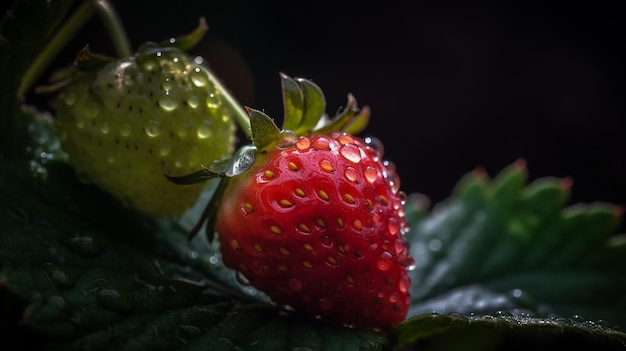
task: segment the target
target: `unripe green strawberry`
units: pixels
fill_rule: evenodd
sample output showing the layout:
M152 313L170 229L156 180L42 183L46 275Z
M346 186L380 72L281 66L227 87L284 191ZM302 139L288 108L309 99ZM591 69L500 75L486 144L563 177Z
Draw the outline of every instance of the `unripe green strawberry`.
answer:
M178 215L194 204L203 188L202 184L178 186L167 180L166 176L176 176L186 174L205 164L229 157L234 149L235 137L235 126L230 108L225 106L218 81L199 57L192 57L176 47L146 43L132 56L97 65L97 69L91 69L90 62L99 60L86 51L79 55L77 72L70 83L63 88L52 103L56 125L59 131L63 149L68 153L70 163L83 178L107 191L127 205L149 214L169 216Z
M224 264L237 272L276 303L340 325L389 331L406 317L410 301L410 279L408 272L413 263L404 234L409 229L404 217L405 194L400 190L400 180L393 164L383 159L382 143L373 137L361 138L354 134L364 128L369 114L368 108L358 110L355 100L350 96L346 109L331 121L322 116L325 103L321 91L310 81L283 76L286 129L279 130L272 120L260 111L249 109L253 146L243 146L228 164L173 180L180 183L220 176L224 177L205 214L218 236Z

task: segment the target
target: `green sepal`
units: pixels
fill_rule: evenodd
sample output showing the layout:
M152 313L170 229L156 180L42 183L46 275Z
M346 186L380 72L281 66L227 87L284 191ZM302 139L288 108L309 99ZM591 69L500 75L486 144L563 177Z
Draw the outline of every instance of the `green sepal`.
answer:
M284 113L283 130L293 130L296 135L305 135L313 133L328 133L336 131L346 132L352 134L358 134L366 128L369 122L370 110L367 105L360 110L353 94L348 94L347 106L331 118L325 113L326 105L325 97L320 87L311 81L303 78L292 78L281 72L281 81L283 97Z
M355 98L352 94L348 94L348 98L346 107L340 111L337 115L324 124L321 128L317 129L316 132L322 133L326 133L334 131L340 131L355 134L360 133L367 125L369 121L370 111L368 105L361 109L359 109Z
M278 140L281 131L270 117L258 110L250 108L246 108L250 119L251 129L251 139L255 147L260 150L274 143Z
M38 86L34 89L37 94L51 94L57 92L64 87L71 83L82 75L87 72L94 72L99 70L106 65L117 60L113 57L102 54L96 53L89 50L89 45L85 45L77 54L73 65L68 67L63 67L52 73L49 80L49 84Z
M318 123L325 113L326 103L324 95L319 87L314 83L312 81L301 78L297 78L296 80L302 90L303 102L303 114L301 123L294 131L298 134L305 134L315 129Z
M200 17L198 25L195 30L183 36L174 38L174 37L164 40L157 44L164 47L169 46L173 46L183 51L187 51L191 49L199 43L204 36L208 30L208 26L204 17Z
M175 177L166 175L164 176L169 180L180 185L187 185L201 183L213 178L224 177L231 177L239 175L249 169L253 164L256 158L257 149L255 146L247 144L239 148L229 159L215 163L213 167L208 167L203 165L201 170L182 176Z
M95 71L100 69L106 65L116 60L116 58L107 55L95 53L89 50L89 45L87 45L81 49L77 55L75 61L76 68L80 71Z
M283 129L290 130L294 130L299 129L303 116L303 112L304 100L302 91L296 80L281 72L280 74L283 100L284 116Z

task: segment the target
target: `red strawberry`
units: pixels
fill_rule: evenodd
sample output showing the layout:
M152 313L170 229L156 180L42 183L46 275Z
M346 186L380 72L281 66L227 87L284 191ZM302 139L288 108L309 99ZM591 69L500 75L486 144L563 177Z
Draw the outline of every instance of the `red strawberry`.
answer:
M295 81L283 75L286 114L284 123L294 129L280 131L269 117L258 111L249 109L254 147L243 147L235 160L220 170L206 171L205 177L227 175L217 196L221 201L213 216L225 265L239 272L254 286L268 295L274 302L339 324L387 331L405 319L410 300L408 268L413 262L403 235L407 229L403 206L405 195L399 188L399 178L392 163L382 160L382 145L374 138L361 139L354 134L365 126L370 111L366 107L359 112L351 95L348 108L333 120L318 125L325 103L321 91L308 80ZM300 122L291 122L295 116Z

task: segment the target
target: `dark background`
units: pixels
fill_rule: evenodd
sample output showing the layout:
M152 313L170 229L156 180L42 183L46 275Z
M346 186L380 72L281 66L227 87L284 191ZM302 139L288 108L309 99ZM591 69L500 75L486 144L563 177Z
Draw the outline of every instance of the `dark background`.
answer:
M279 72L313 80L325 91L328 112L332 114L345 103L348 92L354 94L360 106L369 105L372 110L372 119L365 133L377 136L385 145L386 157L396 163L404 192L422 192L435 203L447 198L459 178L476 167L482 167L492 176L519 158L527 160L530 181L546 176L570 177L574 180L570 203L601 201L622 205L626 203L624 70L624 19L617 1L611 3L491 4L476 2L439 1L435 2L409 1L360 2L350 6L340 1L292 2L234 1L119 1L113 1L130 35L134 46L148 40L159 40L189 32L195 28L200 16L206 16L210 29L202 43L192 51L206 57L217 74L244 104L262 110L280 121L282 112ZM112 52L110 41L100 22L94 19L68 48L56 64L69 63L74 53L87 42L94 51Z

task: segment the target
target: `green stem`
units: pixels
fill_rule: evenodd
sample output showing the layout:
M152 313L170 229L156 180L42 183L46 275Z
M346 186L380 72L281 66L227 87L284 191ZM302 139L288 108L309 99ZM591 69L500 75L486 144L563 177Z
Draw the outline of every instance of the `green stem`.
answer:
M117 13L112 5L106 0L92 0L95 5L101 20L105 26L114 44L118 57L130 57L132 54L132 48L129 41L128 36Z
M29 91L37 80L63 47L69 42L78 31L91 17L94 13L95 9L94 5L92 1L85 1L72 15L56 33L45 48L40 53L26 71L22 79L18 88L17 95L20 99Z

